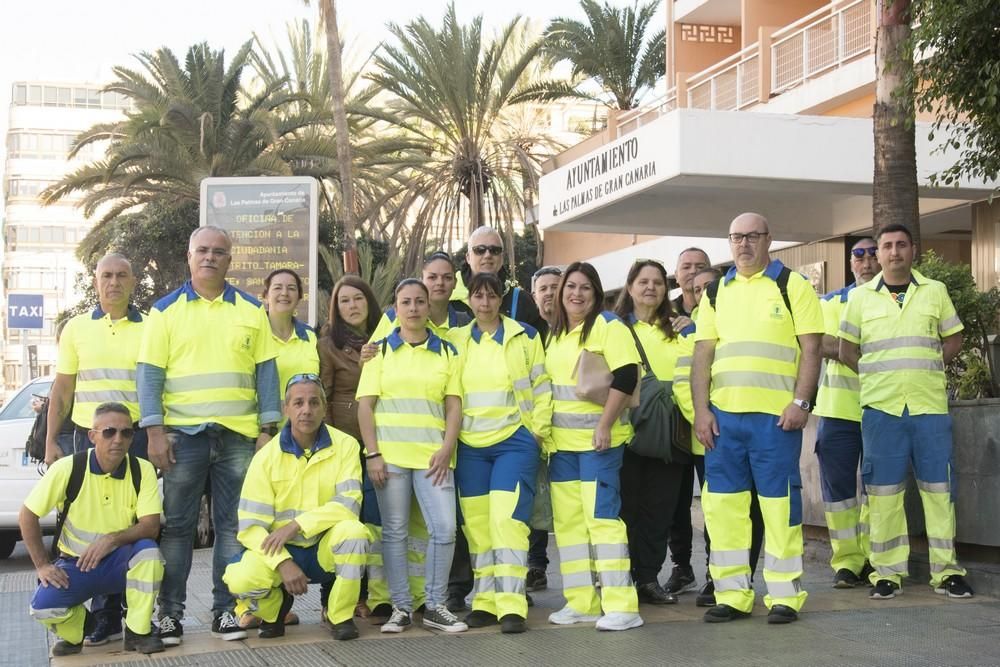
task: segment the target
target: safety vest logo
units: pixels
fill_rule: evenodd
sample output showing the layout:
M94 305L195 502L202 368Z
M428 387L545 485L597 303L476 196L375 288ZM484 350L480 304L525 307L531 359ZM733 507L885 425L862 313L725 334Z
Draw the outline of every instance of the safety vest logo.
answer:
M246 334L241 341L240 346L242 351L247 352L251 350L252 344L251 334Z
M771 319L778 320L784 320L784 315L781 303L774 302L776 303L771 304L771 310L770 315Z

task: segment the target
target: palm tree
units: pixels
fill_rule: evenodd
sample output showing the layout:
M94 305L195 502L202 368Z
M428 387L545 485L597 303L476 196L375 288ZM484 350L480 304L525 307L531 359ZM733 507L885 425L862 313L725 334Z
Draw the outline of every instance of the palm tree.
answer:
M568 61L572 66L573 79L583 77L594 82L603 90L597 97L613 108L626 110L635 108L644 93L652 89L665 74L666 38L664 29L649 33L661 1L654 0L641 4L637 1L630 7L613 7L608 3L600 4L594 0L581 0L580 5L586 16L586 22L566 17L557 17L550 22L544 34L544 55L550 64ZM578 88L577 96L590 99L596 97Z
M465 26L459 23L452 3L438 28L421 16L405 26L388 25L396 43L385 45L375 58L377 69L368 78L392 95L386 102L387 119L411 145L398 154L399 164L407 168L403 187L386 200L384 216L392 221L408 220L407 229L394 228L394 246L400 233L407 233L405 270L411 270L426 250L427 239L455 240L484 223L507 231L508 244L513 221L524 219L524 182L536 185L541 160L558 148L553 140L518 121L518 100L534 81L541 43L532 37L520 16L503 26L494 38L483 38L481 15Z

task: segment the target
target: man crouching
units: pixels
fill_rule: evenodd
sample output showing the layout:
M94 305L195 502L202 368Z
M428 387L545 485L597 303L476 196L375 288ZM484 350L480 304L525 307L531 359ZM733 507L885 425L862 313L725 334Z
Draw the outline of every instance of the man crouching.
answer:
M243 485L238 508L238 539L245 548L240 560L229 565L223 578L237 600L236 616L248 611L261 619L258 633L261 638L281 637L285 632L285 619L295 596L307 593L308 583L325 583L335 579L327 607L334 639L355 639L359 633L352 619L369 548L368 531L358 519L362 492L358 442L346 434L323 423L327 403L320 378L313 374L292 375L286 386L284 410L288 422L274 438L253 456Z

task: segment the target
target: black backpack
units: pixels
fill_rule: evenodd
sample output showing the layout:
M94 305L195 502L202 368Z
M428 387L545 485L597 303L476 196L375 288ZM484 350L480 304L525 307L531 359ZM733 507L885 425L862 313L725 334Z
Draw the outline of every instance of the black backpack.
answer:
M84 450L73 455L72 469L66 489L66 497L61 510L58 515L57 521L51 545L51 556L54 561L59 557L58 542L71 504L76 500L82 487L83 480L88 466L89 450ZM138 498L141 482L141 470L138 458L131 455L126 455L131 476L132 484Z
M794 314L790 304L790 300L788 294L788 284L792 271L787 267L783 265L775 282L778 288L787 309L794 323ZM709 303L714 310L716 307L716 301L721 278L718 278L706 287Z
M42 400L42 407L36 416L27 440L25 447L27 454L32 461L38 463L44 461L45 457L45 444L47 432L47 420L49 405L49 398L45 396Z

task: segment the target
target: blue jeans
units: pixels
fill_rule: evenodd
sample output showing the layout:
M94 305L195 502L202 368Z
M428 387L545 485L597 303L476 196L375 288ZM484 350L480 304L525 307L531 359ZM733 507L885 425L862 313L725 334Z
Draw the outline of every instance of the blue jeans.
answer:
M382 524L383 565L392 604L398 608L412 610L412 597L409 589L407 543L411 496L415 494L429 533L425 569L426 608L433 608L445 602L450 569L454 552L457 523L454 472L450 470L446 481L435 487L425 470L411 470L387 464L388 473L385 485L376 491Z
M170 616L179 619L183 617L187 581L191 566L193 545L201 498L209 481L215 538L213 557L213 616L234 608L234 599L222 579L226 566L241 555L242 547L237 540L237 508L244 478L255 449L254 441L232 431L213 425L196 435L189 435L179 431L167 430L167 437L173 447L175 462L169 471L163 474L163 502L165 521L161 531L160 547L165 561L165 571L159 599L159 618Z

